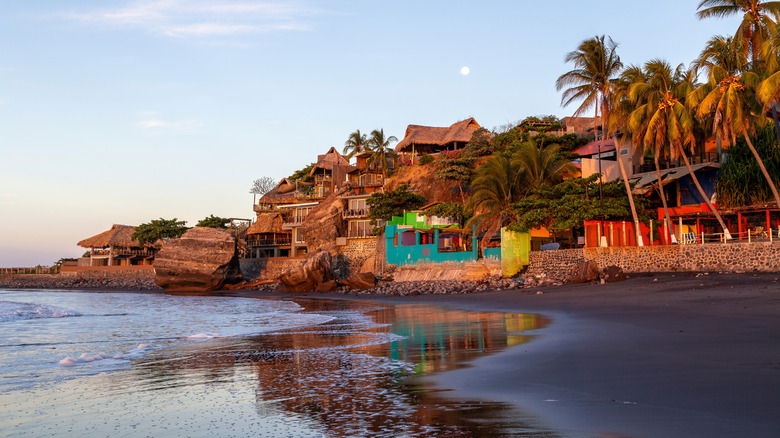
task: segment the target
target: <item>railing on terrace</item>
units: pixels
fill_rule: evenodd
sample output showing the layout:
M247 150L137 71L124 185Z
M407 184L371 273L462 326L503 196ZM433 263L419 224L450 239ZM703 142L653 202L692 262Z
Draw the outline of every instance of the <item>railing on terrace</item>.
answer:
M157 250L145 249L125 249L115 248L113 252L113 256L140 256L149 257L154 256ZM106 256L110 255L110 251L107 249L97 249L92 252L93 255Z
M367 230L363 230L357 229L359 230L350 230L347 237L350 238L368 238L377 236L377 232L376 234L372 229Z
M269 204L262 204L258 205L254 205L253 207L253 211L258 212L268 211L272 211L276 210L276 206Z
M345 219L356 218L368 217L369 213L369 209L367 208L365 209L353 209L345 210L343 213L343 218Z
M720 155L716 152L708 152L689 157L690 164L693 165L704 163L716 162L720 162ZM634 174L653 172L657 171L653 160L645 160L642 164L634 165L633 170ZM659 160L659 168L662 170L680 167L685 167L684 161L680 160L679 162L673 161Z
M41 266L31 267L16 267L0 268L0 274L58 274L60 271L60 267L55 265L56 266L46 267Z
M251 238L247 240L247 246L252 247L275 246L289 246L291 243L291 237L278 237L276 238Z

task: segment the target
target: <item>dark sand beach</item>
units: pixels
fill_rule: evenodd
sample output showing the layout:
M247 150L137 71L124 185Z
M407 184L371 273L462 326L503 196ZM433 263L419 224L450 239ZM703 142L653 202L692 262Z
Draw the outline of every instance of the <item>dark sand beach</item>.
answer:
M296 296L382 301L388 303L427 303L477 311L532 312L549 315L554 323L538 331L534 341L474 360L471 367L436 374L426 379L440 387L453 389L452 397L514 403L522 411L561 436L667 437L720 436L774 437L780 434L780 323L780 273L710 274L679 274L636 275L624 282L604 285L567 285L560 287L499 291L464 295L384 296L301 294ZM272 293L239 292L240 296L280 296Z

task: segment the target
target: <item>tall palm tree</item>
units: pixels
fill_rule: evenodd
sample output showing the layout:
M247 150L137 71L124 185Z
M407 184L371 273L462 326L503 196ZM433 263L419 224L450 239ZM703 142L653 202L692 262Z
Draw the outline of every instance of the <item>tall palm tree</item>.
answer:
M735 145L737 136L742 135L756 160L775 198L776 203L780 207L780 198L774 181L770 176L749 135L755 132L755 114L761 114L762 107L756 98L755 91L759 82L759 75L748 70L746 60L739 49L738 41L727 37L713 37L695 62L696 66L704 68L708 74L709 81L690 94L689 106L697 108L696 115L701 118L708 116L713 117L713 129L715 134Z
M350 134L344 146L343 152L349 160L355 155L363 152L367 150L369 146L368 141L366 134L361 134L359 129Z
M380 168L384 177L385 175L386 177L387 171L396 160L396 154L390 145L399 140L394 136L386 137L382 129L372 131L368 140L369 149L373 154L368 158L367 163L371 168Z
M528 191L532 188L539 188L542 184L553 185L560 183L564 178L573 174L575 169L569 160L561 155L560 146L556 144L549 145L545 147L539 147L532 139L523 144L512 158L513 164L519 166L523 171L523 178L522 182Z
M608 122L608 131L613 133L613 138L617 151L622 151L623 147L622 140L629 136L628 118L633 108L633 104L630 98L630 88L632 84L645 80L645 74L640 66L630 65L622 71L614 84L614 90L612 94L611 110ZM643 240L639 238L641 231L638 216L634 202L633 196L623 161L618 154L617 159L629 202L635 226L638 246L644 246ZM630 155L633 156L635 151L640 148L644 150L642 146L629 142ZM660 195L663 199L665 217L668 221L668 210L666 206L662 185Z
M767 36L768 30L774 23L770 16L780 16L780 2L776 1L763 2L759 0L704 0L699 3L697 16L701 19L714 17L721 18L742 14L742 20L734 36L746 43L740 46L746 56L749 55L753 62L758 60L761 47Z
M757 97L764 106L763 111L771 113L774 124L776 137L780 145L780 108L780 69L780 25L776 24L770 28L769 34L762 47L761 54L763 61L762 81L757 90Z
M610 38L602 35L583 41L576 50L569 53L565 56L565 61L574 63L574 69L561 75L556 81L556 89L559 91L565 88L562 97L561 105L565 107L574 102L583 101L574 113L575 117L581 115L593 107L597 118L601 114L602 132L606 138L605 123L608 116L614 80L622 69L622 64L616 52L617 44Z
M517 160L508 159L499 154L490 158L478 169L475 177L471 184L472 192L466 207L476 213L464 224L466 228L475 227L480 231L484 231L483 244L504 226L509 219L508 211L512 203L519 201L527 192L527 188L524 183L525 179L524 169Z
M669 145L672 158L681 156L694 183L702 197L718 221L727 239L732 238L720 215L704 192L691 166L684 149L693 148L695 144L694 129L694 120L685 104L685 99L691 92L694 84L690 81L694 76L681 65L674 69L664 60L655 59L646 63L645 68L648 81L635 83L631 88L631 99L641 103L630 115L629 125L645 146L655 151L656 163L658 155ZM659 171L659 186L661 181Z

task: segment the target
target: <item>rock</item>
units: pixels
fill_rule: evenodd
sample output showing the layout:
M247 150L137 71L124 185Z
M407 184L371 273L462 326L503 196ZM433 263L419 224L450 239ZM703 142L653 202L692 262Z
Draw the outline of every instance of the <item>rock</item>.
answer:
M569 282L574 284L587 283L599 279L599 272L597 264L595 261L591 260L592 261L582 262L572 267Z
M378 273L376 260L376 256L369 256L363 263L360 268L358 272L361 273L371 273L376 276Z
M611 283L618 282L626 280L626 276L623 270L617 266L611 265L604 268L602 272L603 278L604 283Z
M279 278L281 283L279 290L281 292L309 292L314 291L317 285L330 280L334 280L330 253L326 251L322 251L312 255L304 264L298 267L292 268L283 273Z
M307 246L308 252L327 251L331 251L336 249L336 243L337 237L346 235L346 223L342 216L345 209L345 203L341 196L345 195L349 189L345 187L330 195L309 212L299 229L301 235Z
M172 239L164 245L155 257L154 266L156 275L155 283L166 290L181 291L209 291L218 290L227 284L236 284L243 280L239 264L236 241L228 231L212 228L196 227L189 230L179 239Z
M358 290L362 290L371 289L376 286L376 278L373 273L367 272L363 272L365 273L354 274L350 276L345 279L340 280L341 284L345 285L352 289Z
M315 291L318 292L332 292L337 290L338 288L338 283L334 280L330 280L319 284L315 287Z

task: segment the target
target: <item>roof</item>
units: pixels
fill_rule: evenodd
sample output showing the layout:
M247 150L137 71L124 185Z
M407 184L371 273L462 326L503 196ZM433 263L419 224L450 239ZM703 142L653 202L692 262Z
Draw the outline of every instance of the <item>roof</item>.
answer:
M256 222L251 225L247 231L247 234L277 233L282 233L283 217L278 213L266 213L258 215Z
M404 139L396 145L396 151L402 152L411 151L413 145L430 145L443 147L454 142L461 142L466 143L470 141L473 133L481 127L473 117L457 122L448 127L433 127L417 125L408 125Z
M323 155L318 155L318 160L311 170L310 175L314 175L317 169L326 169L331 170L335 167L343 166L344 167L349 167L349 160L338 152L333 146Z
M119 247L141 247L140 243L136 240L131 239L136 227L133 226L114 224L110 229L99 234L80 241L77 245L86 248L104 248L113 245Z
M601 153L607 152L615 150L615 146L614 139L610 138L605 140L594 141L576 148L571 151L572 153L580 156L581 157L587 157L599 154L599 146L601 149Z
M650 191L657 180L657 172L649 172L641 176L629 178L630 182L637 182L632 192L639 194L644 194ZM661 179L664 186L689 174L688 168L684 166L661 170ZM695 172L704 168L716 168L721 167L719 163L709 163L692 164L691 169Z

